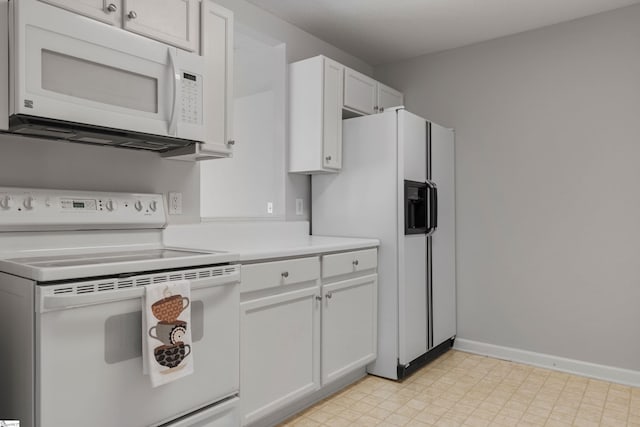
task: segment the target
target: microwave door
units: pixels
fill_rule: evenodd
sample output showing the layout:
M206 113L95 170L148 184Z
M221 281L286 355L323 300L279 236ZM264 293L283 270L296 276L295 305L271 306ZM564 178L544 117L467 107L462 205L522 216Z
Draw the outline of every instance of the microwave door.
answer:
M12 51L16 58L11 69L13 95L11 113L85 124L162 136L182 136L179 121L183 118L182 109L187 108L184 117L192 122L201 122L201 108L197 103L183 97L183 91L196 99L202 88L202 67L195 54L182 55L176 48L105 25L99 24L80 16L37 1L15 2L18 9L16 29L12 34ZM185 73L196 77L196 86L183 84ZM199 118L186 117L189 109L198 109Z
M178 49L171 48L169 59L172 75L172 100L168 131L171 135L190 140L205 141L204 110L204 95L205 77L202 71L205 67L204 57Z

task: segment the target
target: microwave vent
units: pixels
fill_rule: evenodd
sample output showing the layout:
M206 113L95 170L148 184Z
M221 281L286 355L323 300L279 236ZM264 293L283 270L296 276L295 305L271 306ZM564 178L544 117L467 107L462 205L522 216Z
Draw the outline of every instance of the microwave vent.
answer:
M113 142L112 140L108 140L103 138L87 137L80 137L78 138L74 138L73 141L89 143L106 144L112 144Z
M166 136L149 134L66 121L62 120L19 114L9 117L9 132L20 135L88 144L152 151L162 153L172 150L185 148L197 145L197 141L189 140Z
M158 151L165 149L167 146L163 144L156 143L147 141L130 141L121 144L121 146L132 148L145 149L149 150Z

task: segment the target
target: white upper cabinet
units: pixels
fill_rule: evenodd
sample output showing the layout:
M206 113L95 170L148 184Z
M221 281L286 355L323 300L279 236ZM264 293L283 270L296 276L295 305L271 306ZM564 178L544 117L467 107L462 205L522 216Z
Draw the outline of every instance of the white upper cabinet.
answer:
M232 132L233 126L233 63L234 41L233 16L232 12L218 5L210 0L203 0L202 5L201 21L202 27L201 52L205 59L207 74L209 81L209 88L204 99L204 110L208 112L207 132L206 139L208 144L214 144L222 149L227 149L234 144Z
M386 108L396 107L404 105L404 97L402 93L390 87L378 82L377 85L377 112L383 112Z
M324 56L318 56L289 65L289 149L289 171L299 173L316 173L337 172L342 166L342 127L343 81L344 66Z
M112 25L120 26L122 21L122 0L40 0L42 1L94 19Z
M364 114L374 114L377 110L377 82L373 79L363 74L345 67L344 80L344 108L350 110Z
M323 107L324 108L323 117L323 166L330 169L340 169L342 162L342 124L340 115L342 101L341 97L343 90L343 81L342 77L343 67L336 62L325 58L324 65L324 81L323 94L324 98Z
M199 35L199 0L40 0L45 2L111 25L120 26L129 31L193 52L198 51Z
M199 24L199 2L195 0L123 0L123 27L127 30L192 52L198 50Z
M234 35L233 13L210 0L203 0L201 4L201 11L198 15L201 20L200 48L205 64L207 82L205 86L204 104L203 108L207 113L203 119L205 123L205 143L198 144L164 153L163 156L174 160L191 161L230 157L233 151L234 140L232 135L233 123L233 71Z
M344 84L344 107L346 110L365 115L383 112L385 108L395 107L403 105L403 95L402 93L371 78L363 74L345 67Z
M342 119L381 112L386 108L403 105L403 94L367 76L321 55L289 64L289 172L306 174L337 173L342 167Z

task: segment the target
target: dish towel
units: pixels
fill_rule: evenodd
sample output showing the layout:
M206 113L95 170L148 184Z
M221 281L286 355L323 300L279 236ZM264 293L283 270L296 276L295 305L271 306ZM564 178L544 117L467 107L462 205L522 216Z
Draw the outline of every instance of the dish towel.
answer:
M150 375L152 387L156 387L176 380L193 373L194 369L193 361L191 331L191 313L190 294L191 286L189 281L183 281L169 282L147 285L142 309L143 314L142 319L143 337L142 341L143 355L143 373Z

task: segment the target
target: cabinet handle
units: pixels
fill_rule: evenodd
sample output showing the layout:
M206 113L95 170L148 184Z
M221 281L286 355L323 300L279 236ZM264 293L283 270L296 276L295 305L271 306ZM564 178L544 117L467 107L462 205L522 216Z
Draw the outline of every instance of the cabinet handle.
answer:
M374 111L378 111L379 109L379 107L378 106L374 106Z
M129 19L133 20L137 18L137 13L133 10L129 12L127 16L128 16Z
M325 157L326 161L331 161L332 157L330 154L329 156L327 156Z
M315 298L316 301L321 301L322 299L322 297L318 295L316 295Z
M111 3L107 6L106 11L112 13L117 11L117 7L114 3Z
M358 266L359 262L357 259L352 262L354 266Z
M235 144L235 140L230 140L226 143L229 145L233 145Z
M331 299L332 298L332 294L333 293L329 292L326 294L326 298L328 299Z
M284 271L286 272L282 272L281 275L283 278L287 278L289 275L288 271Z
M377 110L380 112L384 112L384 107L381 107Z

